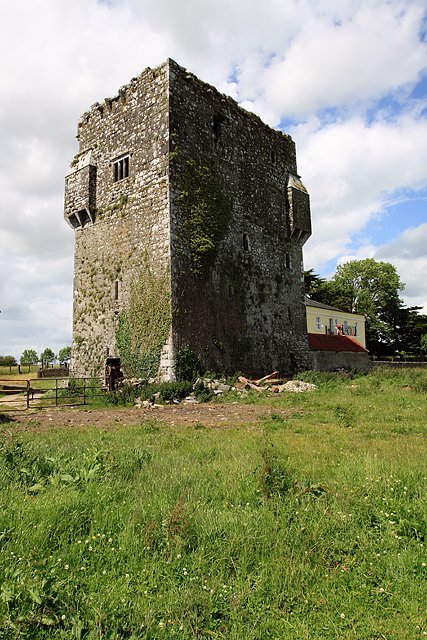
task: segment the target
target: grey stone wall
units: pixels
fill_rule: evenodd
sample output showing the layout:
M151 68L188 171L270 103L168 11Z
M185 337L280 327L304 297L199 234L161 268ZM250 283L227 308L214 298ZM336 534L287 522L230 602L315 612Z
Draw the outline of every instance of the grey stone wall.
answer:
M352 370L367 371L371 368L371 364L368 352L343 352L321 351L311 351L312 363L312 369L315 371L332 371L340 369Z
M427 368L427 362L420 361L416 362L416 361L411 362L405 361L397 362L399 361L385 361L371 360L370 364L372 368L379 368L383 367L396 368Z
M102 373L106 355L118 355L115 334L119 313L128 306L131 284L141 271L147 258L152 269L156 272L169 271L168 146L168 81L167 64L155 70L147 70L120 91L117 97L92 106L82 117L78 126L79 151L66 178L65 216L75 229L74 305L73 312L73 341L71 371L73 375L98 375ZM129 153L129 176L114 182L114 161ZM88 175L83 174L89 169L80 160L91 155L91 167L96 167L96 208L93 207L94 197ZM83 225L79 224L79 212L86 207L92 213L93 221L83 218Z
M173 331L175 350L190 343L206 369L232 371L240 370L250 375L277 369L284 373L309 367L302 273L302 244L310 234L308 196L297 175L295 145L290 137L265 125L255 116L239 108L235 102L172 63L170 72L171 184L172 281L173 285ZM211 215L224 217L223 233L216 237L214 251L205 257L207 269L201 274L195 274L191 246L192 235L200 231L187 224L186 199L181 196L194 189L192 203L197 202L198 186L190 178L189 166L203 172L210 179L209 191L201 196L199 217L204 218L203 206L213 200L218 202L218 210L212 209ZM300 211L296 196L290 201L287 185L294 175L292 190L303 194L305 211ZM293 219L297 228L300 219L306 221L300 235L292 235ZM209 220L201 223L209 230Z
M229 99L170 60L155 70L148 69L120 90L118 96L95 105L81 118L78 128L79 151L66 178L64 216L75 231L75 258L72 375L101 375L106 355L118 356L117 331L119 320L133 304L132 293L135 282L149 269L155 275L166 278L169 295L168 320L170 326L159 353L161 378L173 379L175 360L189 346L205 369L234 372L240 370L250 375L280 370L283 374L311 366L306 334L303 281L302 246L311 233L309 197L297 173L295 146L290 137L270 128ZM116 180L120 161L127 157L129 175ZM154 316L158 312L155 298L150 300Z

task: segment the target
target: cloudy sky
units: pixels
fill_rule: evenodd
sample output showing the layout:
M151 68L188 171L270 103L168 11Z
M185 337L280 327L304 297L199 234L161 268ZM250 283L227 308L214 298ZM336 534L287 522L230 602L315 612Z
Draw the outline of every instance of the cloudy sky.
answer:
M425 0L30 0L0 0L0 141L0 354L20 355L25 348L34 348L38 353L48 346L55 351L71 343L73 232L62 219L64 176L77 149L75 134L78 117L95 102L116 94L117 89L148 66L154 67L170 57L262 117L269 124L291 134L297 145L299 171L311 195L313 234L305 249L305 266L326 277L334 273L338 261L368 257L393 262L406 286L403 296L406 305L421 305L427 314L427 20Z

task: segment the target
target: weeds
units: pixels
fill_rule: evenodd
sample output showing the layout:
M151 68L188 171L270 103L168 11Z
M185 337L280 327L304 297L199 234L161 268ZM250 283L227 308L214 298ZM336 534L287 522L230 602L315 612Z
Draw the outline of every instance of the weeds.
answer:
M427 599L427 459L425 446L427 395L416 390L425 373L380 378L377 374L319 384L315 394L275 395L253 401L265 405L265 419L234 428L216 430L204 426L175 424L173 428L153 419L111 431L65 429L15 435L11 425L0 451L0 638L27 640L121 638L152 640L222 638L256 640L261 638L370 640L383 637L410 640L426 636L425 603ZM405 433L397 433L392 418L399 413Z
M141 391L139 395L142 400L154 400L166 403L170 403L174 401L179 402L191 393L193 389L193 382L182 381L180 382L153 384L146 385Z
M334 414L340 425L346 428L350 428L356 425L356 416L353 407L344 405L336 405L333 410Z
M261 454L262 460L262 464L260 472L260 483L263 496L267 499L274 497L283 497L293 488L293 481L289 470L286 464L280 460L273 450L273 446L263 449Z
M201 402L207 402L212 398L213 394L202 382L193 383L188 381L175 381L177 382L157 383L147 384L139 388L134 387L126 384L115 391L106 396L106 400L112 404L117 405L126 405L133 404L137 398L163 404L177 403L183 400L187 396L192 394Z

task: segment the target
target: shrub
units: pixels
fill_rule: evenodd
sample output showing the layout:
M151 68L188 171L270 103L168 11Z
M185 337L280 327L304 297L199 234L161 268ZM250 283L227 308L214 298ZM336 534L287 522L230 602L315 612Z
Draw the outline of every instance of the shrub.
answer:
M268 499L274 497L282 497L288 493L293 487L293 481L289 470L285 464L279 460L272 450L267 448L262 451L262 464L260 477L261 489L264 497Z
M201 366L200 362L192 349L189 345L187 345L180 348L177 352L175 358L175 371L177 380L182 381L195 381L201 373Z
M144 400L151 400L155 394L159 394L158 399L163 402L167 403L176 400L180 401L192 392L193 388L193 383L188 381L179 381L173 382L146 385L139 394L140 398Z

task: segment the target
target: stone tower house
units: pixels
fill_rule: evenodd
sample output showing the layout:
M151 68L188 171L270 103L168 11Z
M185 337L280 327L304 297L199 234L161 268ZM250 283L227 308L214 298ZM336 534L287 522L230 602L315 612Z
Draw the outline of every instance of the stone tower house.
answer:
M295 146L290 137L265 125L261 120L169 59L157 69L148 69L119 90L118 95L95 104L78 122L79 150L65 179L65 219L75 231L75 252L72 375L102 375L107 357L118 356L127 374L173 379L198 362L202 370L262 374L277 370L284 374L309 367L304 300L302 246L311 234L309 197L297 173Z

